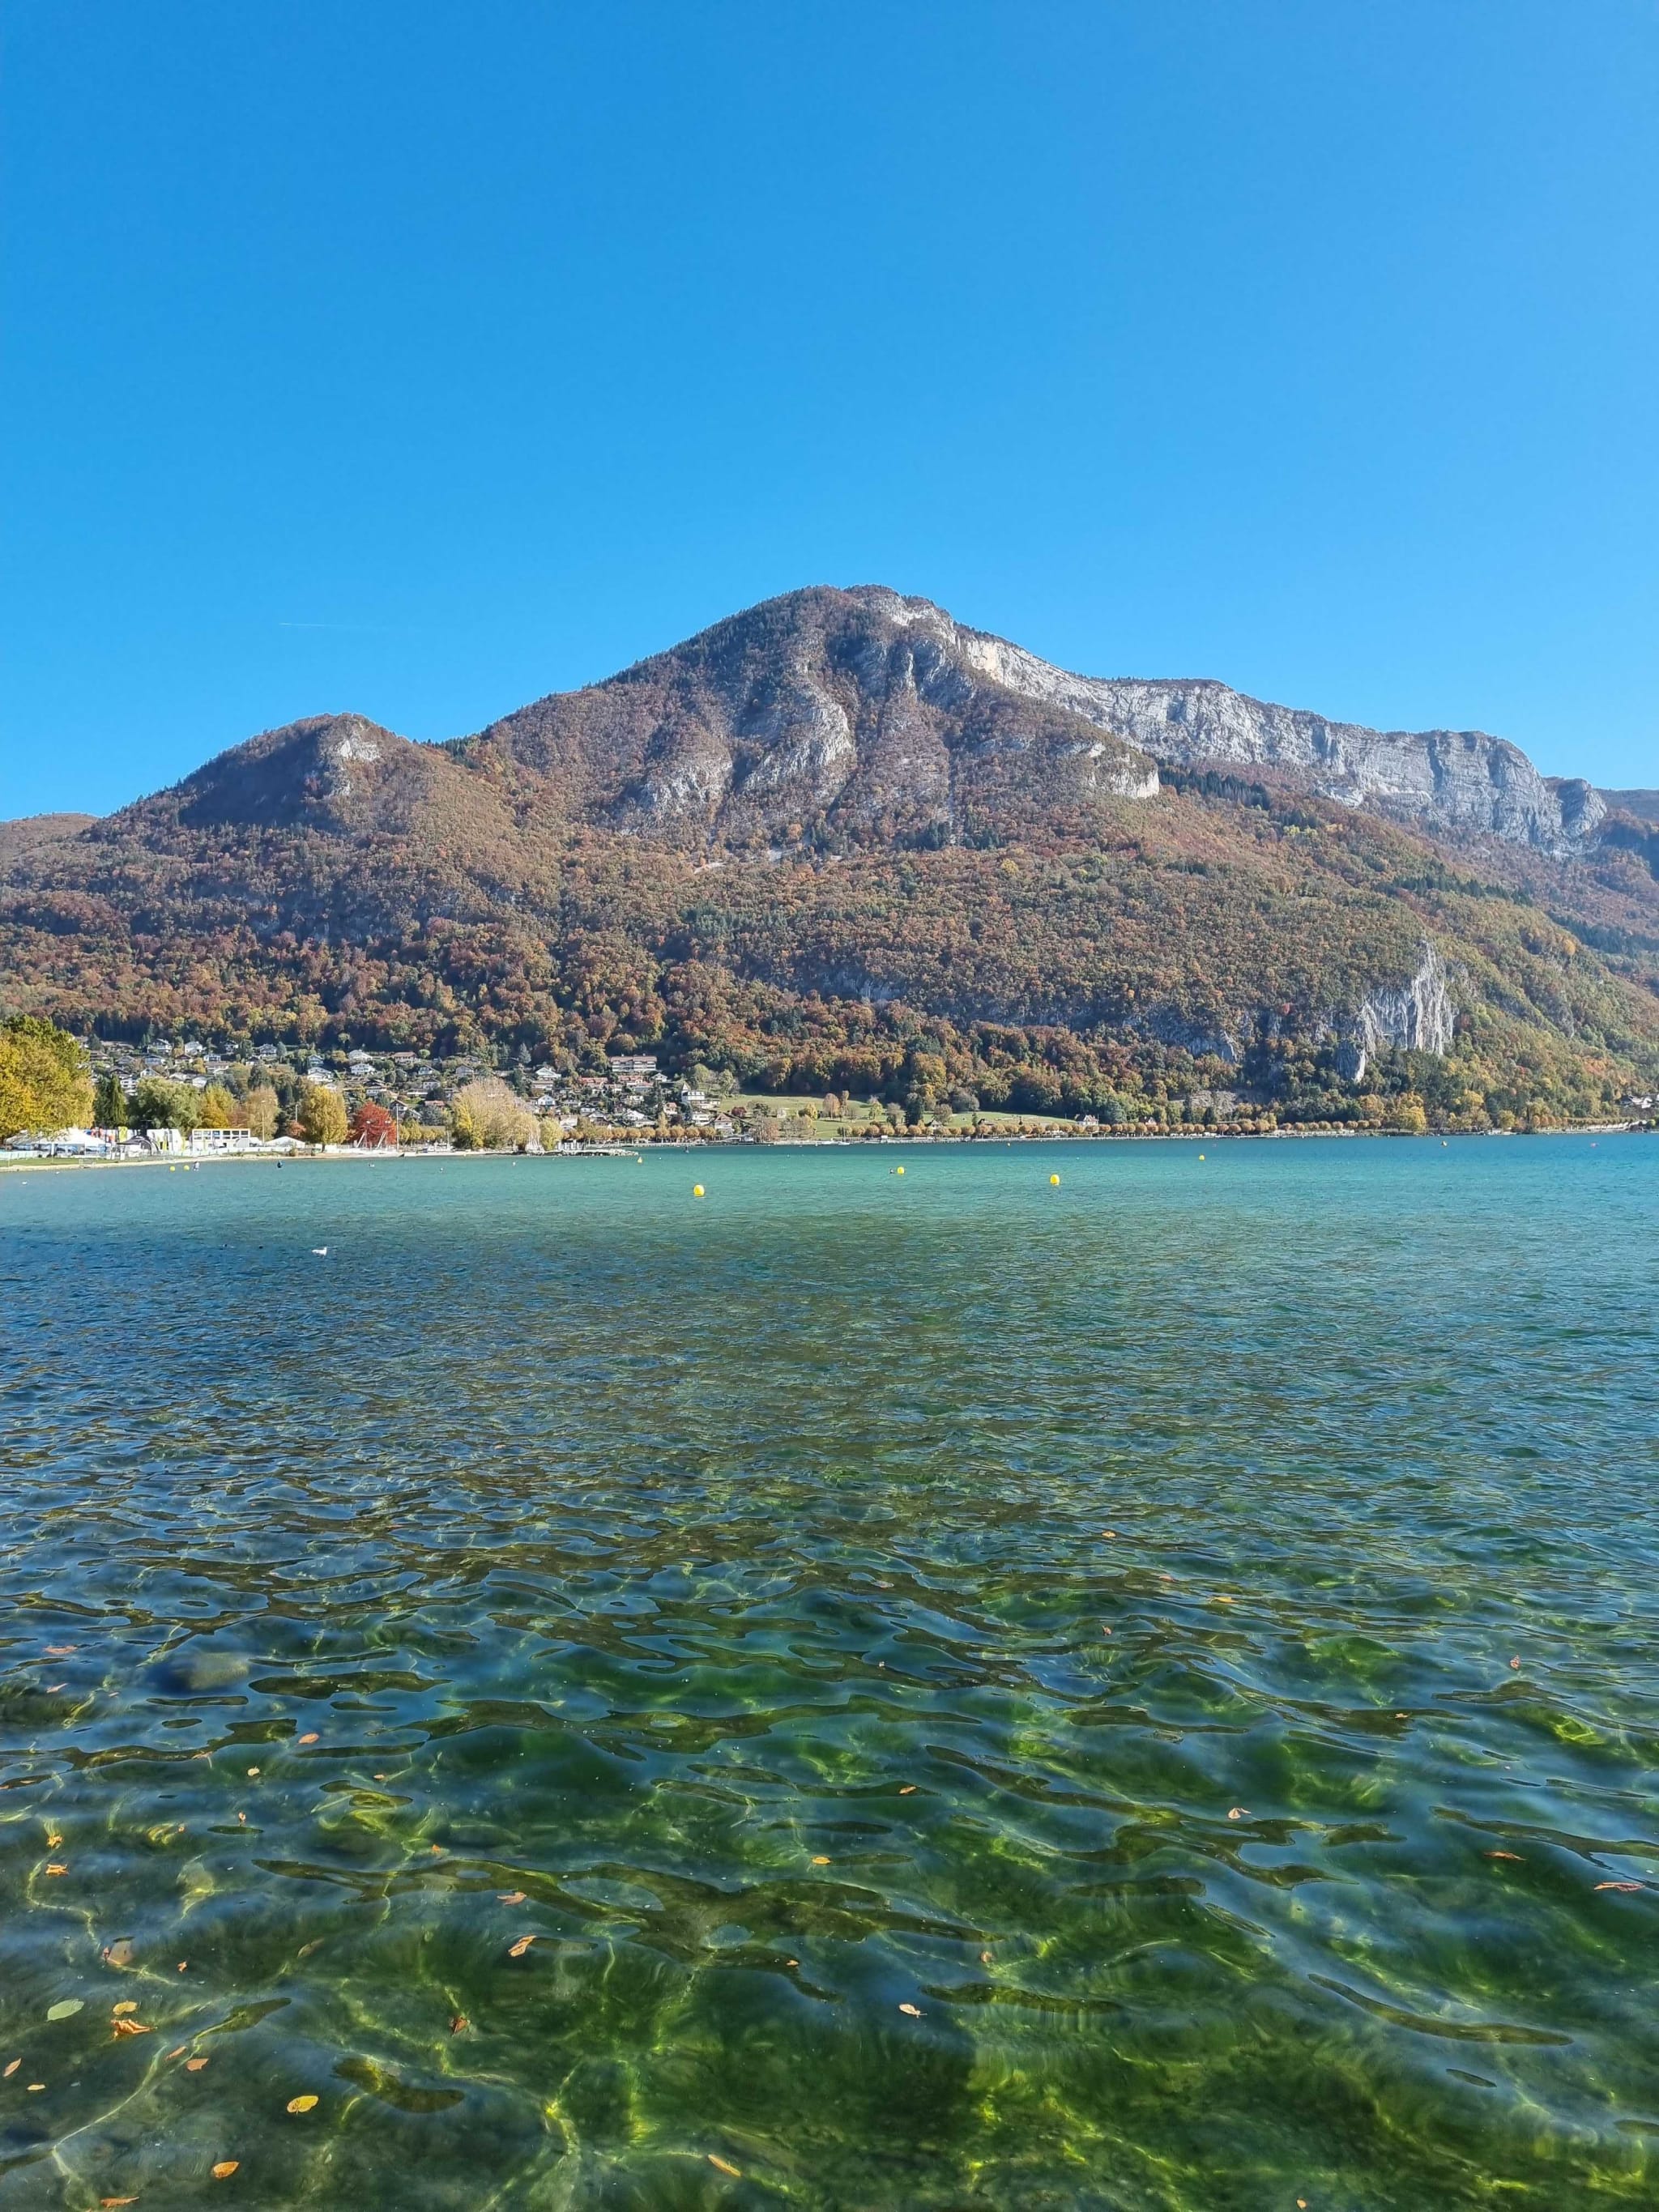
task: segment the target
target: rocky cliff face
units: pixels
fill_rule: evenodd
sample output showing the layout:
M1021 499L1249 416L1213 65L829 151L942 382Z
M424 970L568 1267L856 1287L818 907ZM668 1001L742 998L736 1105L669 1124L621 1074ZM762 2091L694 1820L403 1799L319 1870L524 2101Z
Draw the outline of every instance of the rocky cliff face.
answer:
M1250 699L1214 681L1104 679L1070 674L999 638L961 627L936 606L872 587L848 593L879 619L902 626L943 663L1014 696L1043 702L1115 733L1155 760L1186 767L1219 762L1288 773L1322 795L1346 805L1365 805L1443 833L1494 836L1557 855L1585 843L1607 809L1587 781L1543 777L1516 746L1474 732L1383 732Z
M1149 797L1158 789L1156 764L1226 764L1277 773L1343 805L1369 806L1441 834L1497 837L1560 857L1585 846L1607 809L1587 781L1544 777L1514 744L1478 732L1380 732L1254 700L1215 682L1091 678L1059 669L1004 640L961 625L937 605L878 586L805 590L763 604L596 687L543 700L474 740L569 780L574 797L616 826L719 836L775 836L805 816L864 825L959 830L980 802L995 805L1011 793L1071 802L1092 792Z
M1389 1046L1443 1055L1452 1042L1455 1014L1445 969L1437 949L1425 941L1419 964L1413 975L1398 984L1373 987L1352 1012L1336 1018L1330 1025L1342 1042L1341 1073L1350 1081L1361 1081L1372 1058L1382 1047Z

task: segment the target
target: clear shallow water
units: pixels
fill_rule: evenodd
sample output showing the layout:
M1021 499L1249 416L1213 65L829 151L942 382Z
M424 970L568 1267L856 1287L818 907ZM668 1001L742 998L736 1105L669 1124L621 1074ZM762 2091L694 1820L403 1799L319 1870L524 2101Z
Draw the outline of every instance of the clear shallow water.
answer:
M0 2206L185 2205L1266 2208L1596 2207L1659 2202L1659 1595L1655 1595L1659 1145L1582 1139L973 1150L720 1153L688 1161L374 1163L0 1177Z

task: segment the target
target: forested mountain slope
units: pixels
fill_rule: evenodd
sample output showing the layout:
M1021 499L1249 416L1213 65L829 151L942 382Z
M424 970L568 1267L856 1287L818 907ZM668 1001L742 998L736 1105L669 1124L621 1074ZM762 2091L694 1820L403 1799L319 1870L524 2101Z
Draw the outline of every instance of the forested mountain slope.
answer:
M1390 1085L1452 1114L1595 1113L1659 1067L1659 829L1615 795L1540 776L1515 748L1477 733L1380 734L1249 701L1216 684L1073 678L917 600L872 588L806 591L763 605L599 685L550 697L448 745L415 744L355 714L319 717L237 745L177 786L97 823L62 816L0 827L0 996L82 1027L473 1048L483 1043L578 1056L623 1038L799 1088L959 1088L1033 1104L1114 1099L1139 1085L1207 1080L1341 1117Z

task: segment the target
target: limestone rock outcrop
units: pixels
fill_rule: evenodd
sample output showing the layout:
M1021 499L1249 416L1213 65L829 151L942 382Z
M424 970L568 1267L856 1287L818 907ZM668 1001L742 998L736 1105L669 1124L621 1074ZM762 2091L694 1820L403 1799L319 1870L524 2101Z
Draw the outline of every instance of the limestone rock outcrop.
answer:
M1454 1030L1454 1011L1444 967L1435 947L1425 941L1419 966L1412 975L1396 985L1373 986L1353 1012L1334 1025L1342 1041L1341 1073L1351 1082L1361 1080L1371 1059L1381 1047L1389 1046L1441 1055L1450 1047Z
M1477 732L1382 732L1257 701L1212 680L1095 678L1062 671L1002 639L963 628L933 605L873 587L849 593L887 621L902 623L946 662L1009 693L1054 706L1116 734L1158 762L1192 767L1214 763L1287 772L1323 796L1347 805L1366 805L1441 833L1492 836L1562 855L1585 843L1607 811L1602 799L1586 781L1545 777L1512 743Z

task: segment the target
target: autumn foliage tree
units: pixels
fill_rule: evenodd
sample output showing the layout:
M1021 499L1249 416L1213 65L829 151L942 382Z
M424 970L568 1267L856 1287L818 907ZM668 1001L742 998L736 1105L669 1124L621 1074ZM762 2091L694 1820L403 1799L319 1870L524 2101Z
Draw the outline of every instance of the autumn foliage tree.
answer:
M198 1126L211 1129L228 1129L237 1124L235 1102L228 1090L220 1084L209 1084L202 1093Z
M254 1138L267 1140L275 1136L278 1117L278 1100L275 1090L268 1085L258 1085L251 1089L243 1103L242 1118Z
M307 1084L301 1095L299 1119L301 1131L307 1141L319 1145L339 1145L346 1139L349 1121L344 1102L338 1091L325 1084Z
M45 1019L22 1015L0 1024L0 1141L22 1133L46 1132L85 1122L91 1110L92 1088L77 1040Z
M500 1078L486 1077L468 1083L456 1096L452 1114L452 1134L458 1149L515 1149L528 1143L537 1133L535 1120L522 1099Z
M357 1107L350 1120L349 1132L350 1141L365 1149L383 1149L395 1145L397 1139L397 1124L394 1115L384 1106L374 1101L365 1101Z

